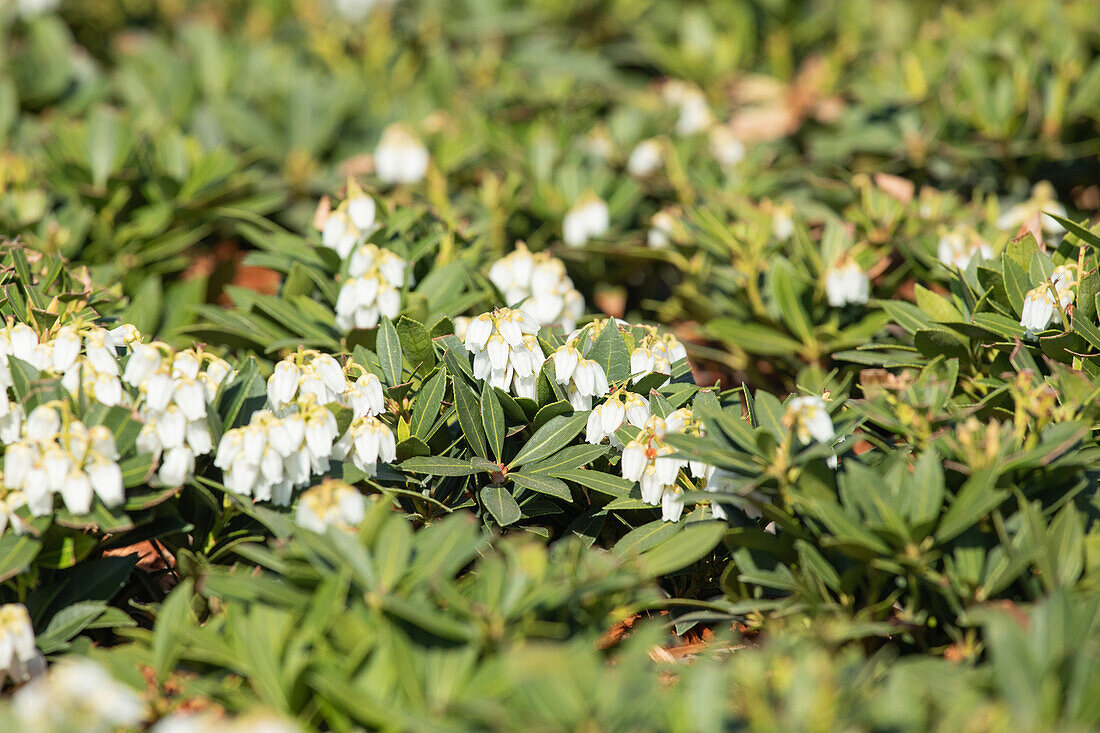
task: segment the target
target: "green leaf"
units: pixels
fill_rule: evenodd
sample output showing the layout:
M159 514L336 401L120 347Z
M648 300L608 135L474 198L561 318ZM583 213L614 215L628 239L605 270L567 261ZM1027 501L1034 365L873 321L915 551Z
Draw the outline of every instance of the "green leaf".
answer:
M510 468L517 468L525 463L541 460L550 456L567 445L584 429L589 413L585 411L574 413L571 417L557 416L553 418L535 432L525 445L513 459L509 465Z
M609 384L617 384L626 380L630 375L630 355L626 348L617 325L614 321L610 321L603 329L589 350L587 358L597 362L603 369Z
M7 580L21 573L27 568L37 555L42 545L41 541L29 535L19 535L9 529L0 539L0 582Z
M493 388L486 382L483 387L480 402L481 416L488 446L497 460L500 462L504 438L505 424L503 410Z
M621 477L595 470L578 469L558 470L554 475L559 478L616 498L622 498L627 496L635 483Z
M574 411L572 406L568 401L560 400L546 405L538 410L532 422L532 427L536 430L546 423L553 417L559 415L567 416Z
M663 576L689 566L709 554L723 538L728 528L724 521L698 521L687 523L684 529L670 538L643 552L640 556L645 572L652 577Z
M441 365L436 374L423 384L420 391L414 399L410 421L410 429L413 435L424 440L430 437L432 427L435 423L441 408L447 385L447 372L445 367Z
M1069 232L1073 234L1083 241L1100 251L1100 236L1083 226L1064 217L1046 212L1043 214L1055 220L1059 223Z
M944 515L935 533L938 542L945 542L959 535L975 524L989 512L1005 500L1008 492L995 488L994 484L997 474L993 469L984 469L972 475L963 485Z
M482 503L500 526L508 526L521 518L521 510L511 493L502 486L494 485L483 488L479 495Z
M753 354L783 356L800 353L803 347L801 343L771 328L758 324L731 318L720 317L713 320L707 325L706 332L729 345Z
M800 299L800 294L795 288L795 275L792 268L786 260L779 258L777 267L771 273L770 282L784 322L803 343L808 344L814 342L812 322Z
M950 300L929 290L918 283L914 289L916 303L921 312L937 322L946 323L964 321L963 316Z
M152 642L153 666L156 680L162 685L167 681L169 674L173 671L178 660L183 641L183 628L187 621L193 594L193 578L186 578L172 590L160 607L154 628Z
M465 476L474 474L478 470L468 461L440 456L424 456L410 458L399 465L402 471L442 476Z
M565 448L551 456L538 462L532 463L527 466L527 473L541 473L549 475L554 475L563 470L577 469L606 454L610 446L599 444L595 445L583 444Z
M394 324L386 317L382 317L378 327L376 348L382 370L390 387L400 384L402 373L402 347Z
M534 474L511 473L507 475L513 482L518 487L542 493L567 502L572 501L572 494L564 481L546 475Z
M1002 258L1004 286L1010 304L1018 317L1022 312L1022 308L1026 294L1032 287L1025 269L1006 253Z
M406 316L401 316L395 326L404 354L414 368L420 365L426 371L432 367L436 361L435 353L431 338L424 325Z
M489 454L480 414L480 404L477 396L462 377L456 374L452 379L453 391L455 399L455 407L461 429L471 450L477 455L483 458L488 458Z
M266 400L266 384L260 373L255 357L249 356L243 366L239 368L236 376L224 389L218 401L217 411L226 430L247 424L253 411L261 408Z

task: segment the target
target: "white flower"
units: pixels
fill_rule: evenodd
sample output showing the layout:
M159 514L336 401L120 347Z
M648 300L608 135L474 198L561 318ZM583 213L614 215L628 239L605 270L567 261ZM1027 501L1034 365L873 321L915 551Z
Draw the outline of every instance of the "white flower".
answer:
M848 304L861 304L866 303L869 297L870 283L867 275L854 260L844 257L826 272L825 282L827 301L831 307L842 307Z
M1065 207L1056 200L1054 187L1047 181L1039 181L1033 186L1030 198L1011 207L997 219L997 227L1006 231L1015 232L1021 228L1033 234L1037 240L1042 240L1044 235L1058 235L1064 233L1065 229L1058 221L1044 214L1049 213L1065 218L1067 214Z
M9 677L16 685L25 682L45 670L45 660L36 647L34 631L26 607L17 603L0 605L0 684Z
M609 387L606 375L601 365L596 362L583 357L572 341L557 349L551 356L554 362L554 378L557 383L565 386L572 405L576 410L587 410L591 408L592 399L607 395Z
M13 713L23 733L59 733L63 731L79 731L83 733L104 733L139 725L145 717L145 709L140 697L136 692L111 678L105 669L87 658L68 658L52 666L46 674L38 676L16 691L13 696Z
M404 125L395 122L385 129L374 155L376 172L383 182L395 184L411 184L420 181L426 174L429 161L429 152L411 129Z
M647 234L647 246L658 249L666 248L675 238L680 227L675 208L665 208L657 212L651 217Z
M361 190L353 180L349 180L347 190L348 197L329 214L321 227L322 245L337 252L341 259L347 259L354 249L359 246L378 228L376 224L376 205L373 199Z
M632 151L627 161L627 170L630 175L640 178L650 176L660 168L663 162L663 151L661 143L657 138L651 138L640 142Z
M1030 335L1046 329L1059 315L1059 310L1063 311L1071 305L1075 299L1076 267L1063 265L1055 268L1050 281L1039 285L1026 294L1022 309L1020 322Z
M686 347L672 334L659 334L653 327L644 327L649 331L637 343L631 354L631 373L634 377L635 382L650 374L662 374L671 376L672 370L672 364L687 357Z
M6 397L0 397L0 406L6 405L6 410L0 418L0 444L9 445L21 439L23 424L25 420L25 414L22 405L13 402L9 402Z
M18 0L16 5L19 15L25 19L30 19L42 15L54 12L60 5L60 0Z
M467 326L465 348L474 355L473 372L475 378L486 380L491 386L511 391L519 397L536 398L536 381L539 370L545 358L536 337L539 327L534 318L523 310L502 308L478 316Z
M978 256L982 259L991 260L994 256L992 248L972 231L957 229L943 235L939 241L937 251L938 258L945 266L954 266L961 270L965 270L974 256Z
M666 103L679 107L679 117L676 124L676 131L679 136L690 136L705 131L713 124L714 120L704 95L697 87L690 83L678 80L673 80L668 82L663 86L662 93Z
M793 430L803 444L815 441L822 443L831 443L834 439L835 433L832 421L823 399L815 396L799 396L791 399L788 403L783 420L784 425Z
M363 521L365 514L365 498L353 487L342 481L327 478L320 484L307 489L299 498L295 517L298 524L315 532L322 533L330 526L346 530L355 528Z
M710 152L717 162L724 167L732 167L744 160L746 150L743 144L736 136L731 128L725 125L716 125L709 130L709 140Z
M354 419L346 432L334 445L334 456L340 460L349 460L359 469L369 476L376 475L378 461L392 463L396 458L396 441L391 429L374 416L363 416Z
M160 720L150 729L151 733L301 733L301 728L293 721L263 713L253 713L237 718L228 718L205 711L205 713L178 713Z
M385 411L385 397L383 387L380 380L375 374L368 372L363 372L347 390L344 394L344 403L353 411L353 417L359 417L367 415L378 415Z
M356 328L375 328L382 316L395 319L401 310L401 290L406 284L406 262L393 253L367 243L358 249L349 261L349 277L342 285L336 304L337 326L346 332Z
M595 406L589 415L586 425L586 442L593 444L600 443L604 438L608 438L612 445L621 445L615 433L627 423L636 427L643 427L649 418L649 404L645 398L633 392L620 389L614 392L603 402Z
M563 220L563 240L569 247L580 247L586 244L590 239L602 236L608 231L610 225L609 216L609 211L605 202L593 193L589 193L575 204L566 214Z
M572 331L585 308L583 297L575 288L561 260L553 257L547 252L532 254L521 241L512 253L496 261L489 270L489 278L504 296L506 304L512 307L522 306L541 326L560 326L566 331ZM460 325L456 319L456 336Z
M663 442L667 431L665 420L657 416L651 416L645 422L638 436L624 447L621 463L622 478L639 483L642 500L649 504L662 507L662 517L664 521L679 521L683 510L682 491L676 484L681 470L688 462L675 456L675 449Z

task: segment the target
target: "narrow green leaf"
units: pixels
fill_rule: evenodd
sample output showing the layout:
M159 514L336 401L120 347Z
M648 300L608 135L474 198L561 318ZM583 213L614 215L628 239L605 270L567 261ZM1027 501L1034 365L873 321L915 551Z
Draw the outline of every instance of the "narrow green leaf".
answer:
M513 482L518 487L542 493L567 502L572 500L571 492L564 481L547 475L511 473L507 475Z
M502 486L494 485L483 488L479 496L483 504L500 526L508 526L521 518L521 510L511 493Z
M505 428L503 410L494 390L486 381L483 387L480 402L481 417L488 445L496 459L500 462L502 452Z
M400 382L402 374L402 362L403 358L401 345L395 326L387 317L383 317L379 323L376 346L381 367L390 386L397 386Z
M548 421L545 425L537 430L510 463L510 468L516 468L524 464L546 458L553 454L570 443L584 429L589 413L586 411L574 413L571 417L557 416Z

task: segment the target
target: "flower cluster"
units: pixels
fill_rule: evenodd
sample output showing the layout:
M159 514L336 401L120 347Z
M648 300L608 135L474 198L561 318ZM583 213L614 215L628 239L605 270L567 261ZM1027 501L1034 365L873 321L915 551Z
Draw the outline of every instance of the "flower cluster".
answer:
M464 344L467 350L474 355L473 370L475 378L487 380L491 386L511 391L518 396L534 399L536 395L536 382L538 373L545 357L536 337L539 327L534 318L524 310L501 308L489 313L484 313L471 320L466 328Z
M354 419L344 434L334 446L334 457L340 460L350 460L353 465L368 476L374 476L377 471L377 463L381 461L390 463L396 460L396 441L392 430L375 416L364 415Z
M560 326L567 332L574 329L578 318L584 313L585 305L583 297L570 279L562 262L547 252L531 253L521 241L512 253L498 260L489 269L489 279L501 291L508 306L519 307L532 316L540 326Z
M1030 336L1045 329L1075 301L1076 265L1063 265L1055 268L1049 281L1045 282L1030 290L1025 296L1021 312L1020 323Z
M554 381L565 388L566 393L574 409L579 410L591 409L592 399L605 396L610 389L603 367L595 361L585 358L577 347L577 340L571 340L551 354L554 364Z
M799 396L791 399L788 403L783 419L784 426L792 430L804 445L814 441L821 443L831 443L835 436L835 430L824 400L816 396Z
M954 266L961 270L965 270L973 258L977 256L985 260L991 260L994 256L992 248L971 229L957 229L946 233L939 240L937 251L938 258L945 266Z
M343 368L333 356L314 350L300 350L297 354L286 358L277 363L267 382L267 392L269 403L274 410L278 410L301 398L312 397L316 403L323 405L338 401L350 388ZM379 382L377 398L381 400L381 386Z
M677 134L683 136L691 136L708 130L714 122L714 117L703 93L698 87L691 83L679 80L670 80L664 84L661 90L665 103L677 107L679 115L675 128Z
M870 282L868 276L852 258L843 255L825 274L825 285L827 300L831 307L842 307L849 304L863 304L868 301L870 292Z
M75 396L82 393L90 399L108 406L129 404L129 396L123 388L119 378L120 371L117 351L136 337L137 331L131 325L124 325L110 331L98 326L77 323L64 325L53 329L43 339L29 324L8 322L0 332L0 388L12 385L9 357L14 357L41 371L59 375L63 386Z
M392 319L396 318L401 308L401 290L406 284L406 261L390 251L382 249L373 244L364 244L353 253L348 264L348 278L342 285L335 307L338 327L346 332L356 328L375 328L382 316Z
M289 504L293 489L307 484L312 475L327 472L339 430L335 416L310 394L296 401L297 410L280 419L268 409L254 411L247 426L227 430L220 441L214 463L224 471L224 484L229 491L282 505Z
M654 137L641 141L632 151L627 162L627 172L634 177L643 178L654 174L662 165L664 156L662 142Z
M683 510L682 489L676 485L682 468L686 465L686 461L677 457L675 449L664 441L668 428L666 420L658 416L651 416L646 421L637 437L624 447L621 463L622 476L627 480L640 483L642 501L655 506L661 505L663 521L679 521Z
M647 234L647 246L656 249L662 249L668 247L670 243L681 240L683 227L679 219L679 210L675 207L666 207L655 213L650 219Z
M84 733L103 733L137 726L146 718L146 711L139 695L130 688L114 680L104 668L87 658L70 658L53 665L46 674L38 676L16 691L13 697L13 711L20 730L29 733L47 733L55 731L80 731Z
M348 530L356 527L363 521L365 514L365 504L363 496L352 486L343 481L332 479L326 479L319 484L304 491L298 501L295 517L298 524L315 532L322 533L330 526Z
M412 130L404 124L394 123L384 129L374 155L375 171L382 182L393 184L413 184L423 179L426 174L430 157L427 149Z
M605 202L593 193L590 192L580 199L565 215L562 226L564 243L571 247L582 247L590 240L605 235L610 226L609 211Z
M103 425L89 428L69 415L67 404L45 404L32 410L23 427L23 438L8 447L4 457L4 486L10 490L20 492L32 514L42 516L50 514L54 507L54 496L60 494L66 507L76 515L90 512L94 493L107 506L116 506L124 501L123 480L113 433Z
M642 428L650 417L648 400L638 394L621 388L616 390L604 401L594 407L588 417L586 425L586 442L596 444L607 438L611 444L617 447L623 446L614 433L627 424Z
M322 244L338 253L341 259L347 259L354 249L359 246L377 229L376 220L376 205L373 199L362 191L352 180L348 183L348 197L333 211L326 216L322 229Z
M8 678L15 683L22 683L45 671L45 659L36 647L34 631L26 607L17 603L0 605L0 685Z
M637 378L651 374L662 374L671 376L672 370L672 364L687 357L686 347L672 334L660 334L655 327L645 326L647 333L638 341L630 356L630 366L631 374Z
M202 350L188 349L176 352L161 342L146 344L134 341L122 378L124 382L139 389L141 397L140 415L143 425L137 441L139 453L152 455L159 466L153 483L165 486L179 486L194 473L196 458L212 451L213 444L207 420L208 411L220 386L232 373L229 363Z

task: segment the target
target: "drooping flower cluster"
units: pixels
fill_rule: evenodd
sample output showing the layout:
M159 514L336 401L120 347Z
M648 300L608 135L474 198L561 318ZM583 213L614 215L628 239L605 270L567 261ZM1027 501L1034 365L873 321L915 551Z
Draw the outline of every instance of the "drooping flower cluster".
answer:
M1042 283L1029 291L1025 296L1022 308L1020 322L1030 336L1045 329L1074 302L1076 296L1075 289L1077 274L1075 265L1063 265L1055 268L1049 281Z
M587 410L591 408L593 398L600 398L608 393L609 387L606 375L601 365L584 357L578 347L578 340L572 338L569 342L555 350L551 356L554 363L554 381L563 386L571 404L575 410Z
M566 245L572 247L582 247L592 239L602 236L608 231L610 224L609 211L605 202L593 193L589 192L576 203L565 215L562 226L563 240Z
M664 521L678 521L683 511L682 490L677 484L681 469L687 462L676 456L675 449L663 441L669 429L665 420L658 416L651 416L646 421L637 437L624 447L621 464L622 476L627 480L640 483L642 500L649 504L662 507L662 517Z
M993 260L994 254L991 247L972 230L968 229L957 229L946 233L938 240L937 255L940 262L947 266L953 266L964 271L975 256L985 260Z
M728 125L719 124L711 127L708 136L709 145L711 154L720 165L726 168L731 168L741 162L745 157L746 152L744 144L737 137L734 132Z
M315 532L322 533L330 526L346 530L355 528L363 521L365 514L365 499L355 488L343 481L332 479L327 479L303 492L298 501L295 517L298 524Z
M407 263L391 251L382 249L372 244L365 244L358 248L350 258L348 272L349 277L342 285L335 307L338 327L346 332L356 328L375 328L382 316L392 319L396 318L401 308L401 289L405 286Z
M577 291L567 273L563 263L548 252L531 253L521 241L512 253L496 261L489 270L489 278L504 296L506 303L512 307L522 307L540 326L560 326L567 332L574 330L578 318L584 313L585 307L583 296Z
M339 253L340 259L347 259L354 249L359 246L377 229L376 220L376 205L374 200L360 189L352 180L348 182L348 197L333 211L328 214L322 228L322 245Z
M45 671L46 665L45 659L36 647L34 633L30 617L25 606L17 603L0 605L0 685L9 679L16 684L20 684Z
M506 390L512 390L515 395L532 399L536 398L536 386L537 376L545 357L536 337L539 327L535 319L524 310L502 308L477 316L467 325L464 344L467 350L474 354L473 371L475 378L487 380L491 386Z
M347 430L334 447L334 457L340 460L350 460L353 465L368 476L374 476L377 471L377 465L379 461L390 463L396 460L396 441L392 430L378 418L370 415L363 415L353 419Z
M386 183L395 184L413 184L423 179L427 171L430 156L428 150L410 127L400 123L394 123L384 129L374 155L375 168L379 179Z
M783 425L792 430L803 445L814 441L821 443L831 443L835 437L835 430L825 402L821 397L813 396L799 396L791 399L788 403L783 419Z
M842 307L849 304L863 304L868 301L870 292L870 282L867 275L854 260L847 256L842 256L825 274L825 285L827 300L831 307Z
M68 658L52 666L48 672L33 679L13 694L13 711L20 730L26 733L57 733L63 731L80 731L84 733L105 733L137 726L146 718L146 710L139 695L130 688L113 679L101 665L87 658Z
M655 327L644 326L646 333L636 344L630 355L630 367L631 373L636 379L651 374L662 374L671 376L672 370L672 364L687 357L687 351L683 345L674 335L667 333L659 333Z
M603 402L594 407L588 417L586 425L586 442L596 444L607 438L613 446L621 447L622 443L614 433L627 424L637 427L643 427L650 416L648 400L638 394L621 388L611 393Z
M338 426L334 415L311 395L306 395L297 401L297 410L281 418L268 409L254 411L247 426L227 430L219 444L214 463L224 471L224 485L231 491L262 501L270 501L282 505L289 504L293 489L306 485L312 476L328 471L338 433Z
M654 137L641 141L632 151L627 162L627 171L631 176L642 178L652 175L662 166L664 156L662 142Z
M21 493L31 513L39 517L53 512L55 495L60 495L66 507L75 514L85 514L90 511L94 494L107 506L116 506L124 500L123 478L118 462L119 456L112 431L102 425L89 428L69 415L67 404L55 405L51 403L36 407L29 415L23 427L23 438L7 447L4 458L4 487Z
M684 237L684 226L680 221L680 210L674 206L667 206L649 218L649 229L646 233L646 244L655 249L663 249L674 242L681 242Z
M274 410L278 410L300 398L311 396L317 404L325 405L340 400L350 388L343 368L333 356L314 350L301 350L296 354L278 362L267 382L267 392L269 403ZM381 386L379 382L377 397L381 402ZM380 403L376 412L380 412L382 408ZM375 395L371 389L372 401Z
M196 458L212 451L213 441L207 420L208 411L222 383L233 374L227 362L200 349L188 349L176 352L160 341L146 344L134 340L122 377L124 382L138 389L141 397L140 414L143 425L137 441L138 452L152 455L159 467L152 483L164 486L180 486L194 473Z
M1061 234L1066 231L1060 222L1044 214L1050 213L1065 218L1067 213L1065 207L1056 199L1054 187L1047 181L1039 181L1033 186L1030 198L1024 201L1009 207L997 220L997 228L1014 233L1021 229L1031 233L1037 240L1042 241L1044 234L1054 236Z
M60 376L62 384L74 397L82 393L91 400L110 406L129 404L129 396L123 388L119 378L118 350L131 341L137 333L133 326L125 325L109 331L99 326L76 323L60 326L47 332L43 339L30 325L9 321L0 332L0 388L12 385L9 357L14 357L41 371Z
M664 84L661 91L665 102L679 109L679 115L675 128L677 134L683 136L691 136L708 130L714 122L714 117L703 93L698 87L691 83L679 80L670 80Z

